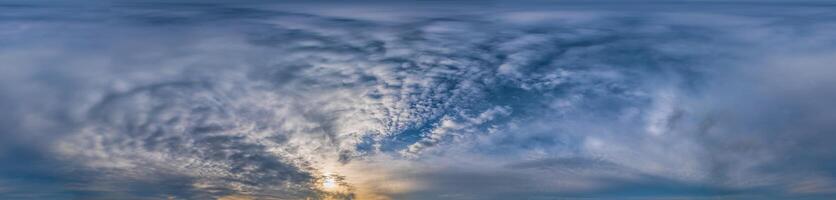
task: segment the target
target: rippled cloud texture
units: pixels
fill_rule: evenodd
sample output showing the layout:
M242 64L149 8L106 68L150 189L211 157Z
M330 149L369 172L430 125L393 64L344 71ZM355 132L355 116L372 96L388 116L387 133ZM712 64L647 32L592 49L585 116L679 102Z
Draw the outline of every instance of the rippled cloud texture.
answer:
M182 4L161 3L43 4L0 4L0 198L5 199L488 199L672 199L833 199L836 194L836 5L823 3L613 2L579 3L527 2L335 3Z

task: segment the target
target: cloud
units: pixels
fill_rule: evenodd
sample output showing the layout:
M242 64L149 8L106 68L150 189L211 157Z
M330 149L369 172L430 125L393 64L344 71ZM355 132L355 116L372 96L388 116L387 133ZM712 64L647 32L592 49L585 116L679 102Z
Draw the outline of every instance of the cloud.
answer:
M541 4L488 8L495 13L474 11L463 5L446 10L434 5L402 13L406 5L397 4L363 8L375 11L360 16L339 8L300 3L259 8L218 4L121 4L117 6L63 7L0 6L0 26L11 27L0 32L0 108L9 111L1 115L0 189L7 198L42 198L24 195L42 190L43 198L124 199L214 199L410 199L607 198L815 197L832 195L834 157L828 134L832 117L833 82L834 16L819 8L764 6L733 11L705 5L687 12L671 4L649 4L642 8L612 4L532 7ZM339 180L338 189L323 188L324 180ZM45 167L24 169L33 163Z

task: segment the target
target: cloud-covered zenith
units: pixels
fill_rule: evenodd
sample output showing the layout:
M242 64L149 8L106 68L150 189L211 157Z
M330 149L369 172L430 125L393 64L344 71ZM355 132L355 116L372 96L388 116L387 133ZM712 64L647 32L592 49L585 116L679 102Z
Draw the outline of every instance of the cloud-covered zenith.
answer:
M351 4L294 2L234 4L152 3L48 4L0 3L0 143L0 199L348 199L371 200L400 199L715 199L830 199L836 197L836 14L836 5L823 2L643 2L492 2L477 7L468 2L359 3Z

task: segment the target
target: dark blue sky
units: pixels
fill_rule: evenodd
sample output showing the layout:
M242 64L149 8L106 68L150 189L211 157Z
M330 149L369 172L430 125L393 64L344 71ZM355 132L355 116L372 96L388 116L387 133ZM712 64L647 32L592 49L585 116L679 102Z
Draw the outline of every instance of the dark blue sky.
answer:
M0 199L451 199L836 199L836 104L836 5L825 1L718 2L714 1L528 1L523 3L506 1L409 1L390 3L367 1L357 3L248 1L242 5L219 1L163 3L147 1L12 1L0 4L0 144Z

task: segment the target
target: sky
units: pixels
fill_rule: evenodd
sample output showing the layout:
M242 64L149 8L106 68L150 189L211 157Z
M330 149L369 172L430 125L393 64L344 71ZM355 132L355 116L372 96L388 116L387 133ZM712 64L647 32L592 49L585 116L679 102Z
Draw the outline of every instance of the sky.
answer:
M365 1L349 3L328 1L249 1L239 4L220 1L43 1L0 1L0 171L0 199L52 199L383 200L722 199L836 199L836 3L824 1L488 1Z

